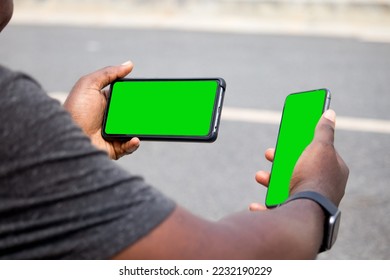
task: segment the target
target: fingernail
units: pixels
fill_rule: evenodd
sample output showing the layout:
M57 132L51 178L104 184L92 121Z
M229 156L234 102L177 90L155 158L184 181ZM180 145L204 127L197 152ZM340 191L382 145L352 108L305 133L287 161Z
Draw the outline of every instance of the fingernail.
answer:
M123 63L120 65L124 65L123 66L132 64L132 62L131 61L127 61Z
M324 113L324 117L333 122L335 122L336 118L336 114L334 110L330 109L328 110Z

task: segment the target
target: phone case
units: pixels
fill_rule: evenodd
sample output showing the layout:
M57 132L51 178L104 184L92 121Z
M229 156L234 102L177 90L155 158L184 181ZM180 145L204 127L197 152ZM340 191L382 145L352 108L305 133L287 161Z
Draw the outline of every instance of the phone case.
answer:
M134 137L136 137L143 141L170 141L193 142L208 142L210 143L216 141L218 134L220 121L224 98L226 87L226 83L224 79L219 77L217 78L176 78L154 79L143 78L131 79L120 79L113 82L110 86L110 92L104 117L103 121L102 130L102 134L103 138L109 141L125 141L129 140ZM106 122L107 124L108 109L110 105L111 99L111 94L114 83L119 82L125 82L128 81L130 82L135 81L141 81L143 82L152 81L217 81L218 83L217 96L215 100L214 107L212 115L212 119L210 127L210 133L205 136L193 136L171 135L153 135L131 134L108 134L105 132Z
M329 108L331 95L328 89L313 90L289 94L286 98L280 123L277 142L275 149L275 157L272 165L269 184L266 197L266 207L271 208L276 207L282 204L287 200L289 193L289 179L288 174L292 173L297 160L309 141L309 135L314 133L314 127L322 113ZM297 99L287 107L287 100L292 100ZM311 103L306 100L316 99L315 103ZM324 100L321 95L314 96L319 93L324 94ZM316 117L309 117L313 113ZM301 137L301 134L307 136ZM277 175L279 177L272 177Z

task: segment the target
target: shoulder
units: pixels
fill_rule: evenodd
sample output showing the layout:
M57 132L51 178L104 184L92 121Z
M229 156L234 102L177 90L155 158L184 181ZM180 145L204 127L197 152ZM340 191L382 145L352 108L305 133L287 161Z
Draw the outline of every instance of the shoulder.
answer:
M20 113L26 113L24 109L33 110L40 104L50 101L53 102L51 99L42 88L38 82L30 76L24 73L10 70L4 67L0 66L0 108L3 116L6 115L12 115Z
M28 86L36 88L38 90L42 91L42 89L38 82L34 79L28 75L24 73L16 71L13 71L5 67L0 65L0 90L1 88L2 95L10 91L10 89L14 89L18 87L26 87Z
M29 159L35 161L42 157L42 160L60 152L69 145L64 136L68 139L73 139L72 145L74 146L74 142L81 143L83 148L90 151L89 142L83 135L81 129L74 125L70 116L57 100L50 98L38 83L28 75L10 70L0 66L0 143L0 155L3 159L13 162L17 165ZM7 166L0 165L0 167L9 169L10 162L9 161ZM65 152L70 152L68 148Z

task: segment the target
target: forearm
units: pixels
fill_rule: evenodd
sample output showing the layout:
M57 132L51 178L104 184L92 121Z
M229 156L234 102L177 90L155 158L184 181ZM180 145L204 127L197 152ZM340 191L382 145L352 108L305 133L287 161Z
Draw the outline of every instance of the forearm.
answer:
M242 212L228 217L218 222L211 222L201 219L178 207L169 218L147 236L115 257L122 259L252 259L314 259L321 244L324 218L321 208L315 203L307 200L298 200L276 209L259 212Z
M229 217L219 222L220 226L225 227L221 229L230 233L226 235L227 241L223 242L236 243L242 242L240 248L235 248L234 258L245 259L243 258L264 259L315 259L322 241L324 220L324 215L322 209L314 202L307 200L300 200L294 201L275 209L257 212L246 212L237 214Z

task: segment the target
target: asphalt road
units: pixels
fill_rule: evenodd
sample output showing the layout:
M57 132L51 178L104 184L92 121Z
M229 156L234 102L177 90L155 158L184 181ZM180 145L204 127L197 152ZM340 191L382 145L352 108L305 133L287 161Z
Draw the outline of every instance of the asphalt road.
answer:
M222 76L227 82L225 106L251 109L280 111L285 97L288 93L324 87L329 88L333 94L331 106L339 116L389 120L390 44L360 41L350 38L317 37L174 31L165 30L39 26L31 27L19 25L8 27L0 36L0 63L16 70L22 70L31 74L39 80L48 92L68 92L79 77L98 68L131 60L135 63L133 77L161 77ZM143 175L152 184L195 213L214 220L232 212L246 209L249 203L255 201L264 202L265 190L254 182L254 175L257 170L271 168L262 155L265 149L274 146L277 135L278 126L274 124L253 123L242 121L222 120L218 141L210 144L143 142L141 148L134 154L117 162L130 172ZM390 259L390 189L390 134L338 129L336 135L336 147L350 167L350 176L345 197L340 207L342 211L342 223L337 243L331 251L319 256L320 259Z

